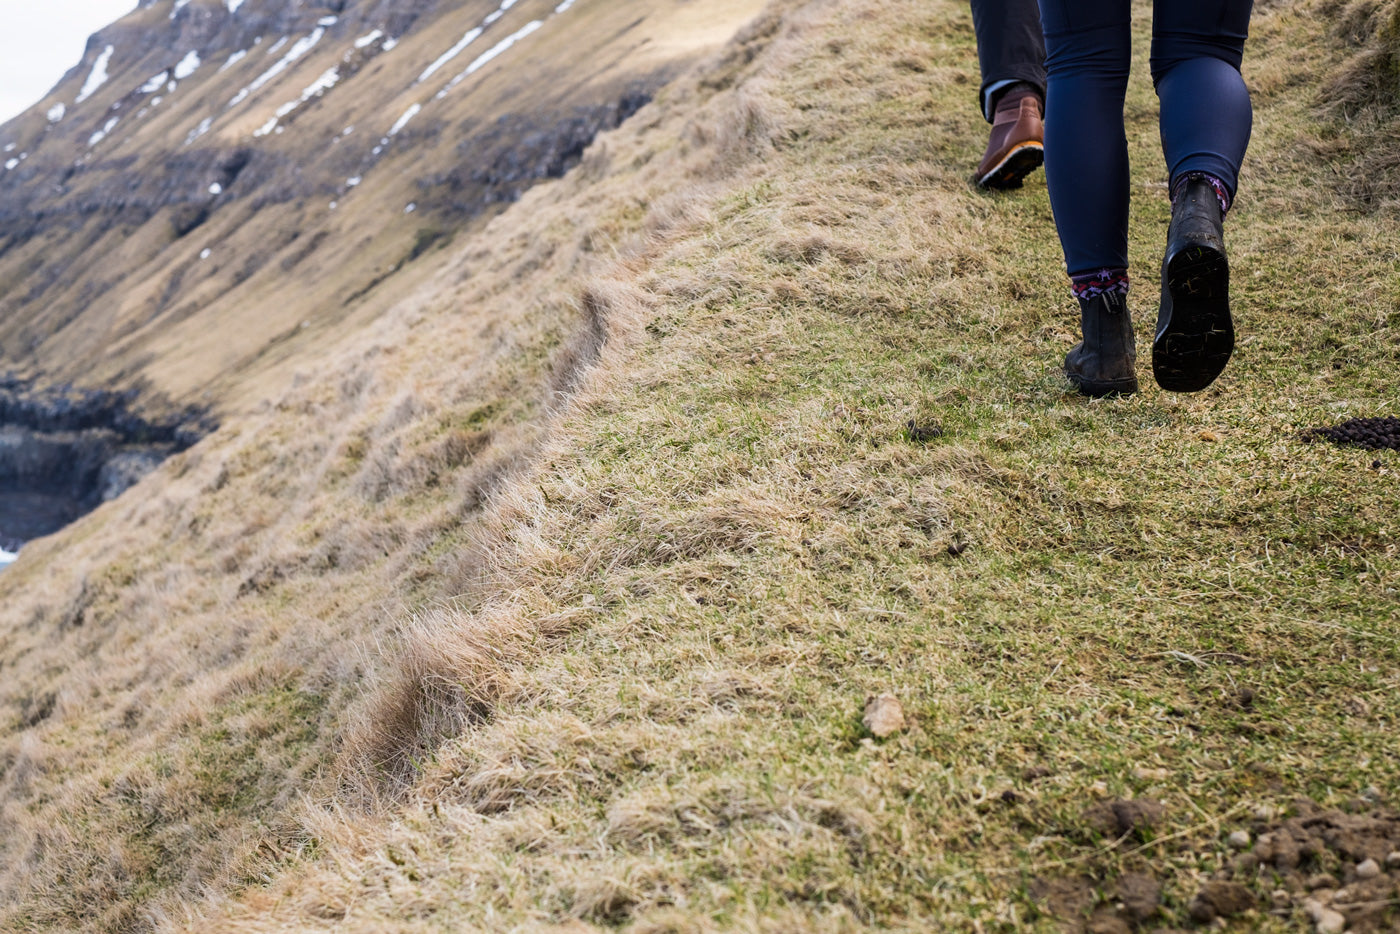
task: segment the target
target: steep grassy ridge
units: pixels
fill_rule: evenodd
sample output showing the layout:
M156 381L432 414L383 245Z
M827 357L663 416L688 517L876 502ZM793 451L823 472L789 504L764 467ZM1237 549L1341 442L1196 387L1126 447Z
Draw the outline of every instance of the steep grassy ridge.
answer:
M36 107L0 128L0 219L0 365L43 383L70 381L89 387L141 388L148 408L169 401L234 411L263 399L298 357L314 360L337 336L370 322L443 267L441 248L461 230L474 230L539 179L568 168L599 125L612 126L704 50L724 41L757 8L753 0L729 0L701 7L673 0L571 3L497 0L304 3L250 0L231 13L223 0L153 0L93 37L82 62Z
M1396 414L1398 216L1382 198L1363 206L1348 187L1385 119L1341 121L1320 92L1376 33L1321 30L1345 11L1299 0L1260 7L1246 65L1259 117L1241 198L1229 222L1241 348L1209 392L1087 402L1069 392L1057 369L1075 329L1041 176L1015 195L978 195L965 180L983 144L969 10L953 0L797 0L777 4L722 55L596 144L580 167L451 247L456 266L251 414L23 562L0 583L28 596L2 629L12 733L3 748L4 925L22 929L261 931L627 930L636 932L1081 929L1122 930L1129 910L1168 930L1190 927L1193 898L1227 864L1244 894L1228 929L1279 931L1310 927L1299 899L1272 903L1273 872L1230 862L1229 832L1262 829L1311 799L1380 807L1400 784L1393 697L1400 684L1396 455L1303 444L1299 430L1353 416ZM1167 210L1150 84L1136 75L1127 109L1134 162L1133 302L1145 348ZM901 700L907 728L879 741L861 723L867 698L886 692ZM1308 871L1353 870L1324 847Z
M427 760L406 802L363 815L329 798L308 811L300 846L268 859L272 882L247 891L196 930L626 930L630 931L1083 930L1190 926L1205 882L1237 882L1228 930L1276 931L1312 928L1288 873L1234 861L1226 837L1307 809L1299 797L1360 810L1394 804L1400 766L1392 700L1400 683L1396 455L1303 444L1302 428L1397 410L1397 215L1386 204L1361 212L1346 187L1374 144L1367 125L1335 121L1318 93L1353 54L1345 33L1319 30L1316 4L1284 1L1258 10L1246 67L1258 116L1241 198L1229 222L1240 347L1224 377L1206 394L1088 401L1069 393L1057 369L1075 328L1041 178L1016 194L980 196L965 181L985 133L972 102L977 77L968 10L955 3L852 0L776 8L782 24L750 74L718 99L757 147L720 180L686 181L686 148L705 135L675 119L693 100L669 97L628 127L647 156L610 179L641 195L610 286L587 292L610 340L531 474L498 494L491 558L480 586L420 621L420 648L395 708L416 737L435 699L462 724ZM1168 209L1150 85L1137 74L1127 104L1134 164L1133 299L1145 348ZM888 691L903 702L907 729L879 742L860 723L867 698ZM1352 859L1322 846L1303 867L1351 879ZM1371 921L1394 926L1395 906L1382 898Z
M537 450L602 337L595 307L579 299L578 277L636 208L627 198L597 206L578 196L610 161L600 150L573 186L517 210L527 221L486 227L477 238L393 281L393 313L376 318L362 307L316 346L289 340L209 391L221 401L225 423L213 438L169 463L148 482L54 537L32 543L0 582L0 929L145 931L180 898L244 881L250 856L300 839L295 814L303 794L328 795L343 786L376 795L409 769L408 742L381 743L371 697L376 680L393 667L413 615L469 589L491 537L482 509L494 490ZM282 292L264 283L257 299L200 336L224 351L214 334L256 330L278 315L296 314L305 280L287 272ZM721 3L694 29L687 10L668 30L651 21L667 48L655 57L695 55L726 22L731 33L758 7ZM314 281L348 287L374 271L347 261L346 268L318 266ZM209 372L194 351L155 359L193 378ZM282 216L275 210L236 236L254 241ZM344 218L382 202L367 179L365 202L341 206ZM580 9L580 24L608 19L607 11ZM404 221L398 205L378 232ZM247 240L220 246L236 256Z

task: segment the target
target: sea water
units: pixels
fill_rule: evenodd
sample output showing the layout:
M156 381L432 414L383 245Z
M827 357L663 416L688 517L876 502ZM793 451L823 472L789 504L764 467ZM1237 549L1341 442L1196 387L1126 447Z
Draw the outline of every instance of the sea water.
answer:
M0 569L16 560L20 547L24 542L56 532L76 519L85 511L79 503L66 496L29 492L12 492L0 492Z

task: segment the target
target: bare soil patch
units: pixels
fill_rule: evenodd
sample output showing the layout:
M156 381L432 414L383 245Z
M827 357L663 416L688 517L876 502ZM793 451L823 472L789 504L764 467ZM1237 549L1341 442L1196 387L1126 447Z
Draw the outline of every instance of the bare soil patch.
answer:
M1297 924L1300 929L1341 930L1363 934L1400 930L1400 811L1358 799L1345 808L1327 808L1305 797L1293 803L1291 816L1255 817L1247 829L1238 828L1228 834L1223 845L1238 851L1213 877L1201 883L1184 910L1190 926L1209 926L1226 919L1271 916ZM1164 883L1149 871L1128 871L1109 878L1089 872L1033 878L1028 890L1038 907L1061 922L1063 930L1080 934L1103 934L1143 930L1162 934L1175 928L1163 926L1174 912L1164 905ZM1084 815L1085 824L1095 831L1141 838L1163 815L1157 802L1116 800L1092 805Z

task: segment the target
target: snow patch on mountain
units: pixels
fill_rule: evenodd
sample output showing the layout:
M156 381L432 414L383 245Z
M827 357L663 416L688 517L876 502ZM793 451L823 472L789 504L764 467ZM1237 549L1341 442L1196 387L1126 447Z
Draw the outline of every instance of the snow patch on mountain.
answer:
M253 134L257 138L275 131L280 120L311 99L333 88L340 79L338 68L333 67L324 73L303 91L298 99L285 103L276 110L274 116Z
M174 78L178 81L189 78L201 66L202 62L200 57L197 51L190 51L176 66L174 70Z
M90 148L95 147L99 144L113 131L120 121L120 117L114 117L109 119L102 129L95 132L90 136L88 143Z
M295 43L289 51L270 68L253 81L250 85L240 90L230 102L228 107L234 107L242 102L282 74L294 63L314 48L325 34L325 27L318 27L314 32ZM285 42L285 38L274 46L274 50L281 47Z
M108 65L115 51L114 46L108 45L97 59L87 79L75 100L74 104L80 104L89 98L107 82L109 77L107 70Z
M484 27L478 26L469 31L454 45L428 66L420 75L416 83L421 83L428 80L434 74L448 63L481 36L484 31Z
M532 34L545 24L542 20L534 20L504 39L476 59L462 72L453 78L434 98L439 100L468 77L505 52L518 42Z
M493 23L500 19L510 8L514 6L517 0L503 0L501 6L495 11L487 16L484 21L488 25Z
M46 115L49 123L53 124L61 121L66 114L66 107L61 101L49 109Z
M408 108L405 112L395 123L391 128L387 136L382 142L386 142L404 129L409 122L421 111L423 105L416 103Z
M226 71L234 66L248 55L248 49L233 52L219 69L219 73Z
M188 134L184 145L188 146L207 133L211 129L213 121L213 117L205 117L197 127Z
M481 24L468 31L459 41L425 69L415 83L422 83L455 58L483 34L486 28L501 19L519 0L502 0L500 6L485 17Z
M170 75L168 70L160 73L150 79L137 90L141 93L154 93L162 89L169 79Z

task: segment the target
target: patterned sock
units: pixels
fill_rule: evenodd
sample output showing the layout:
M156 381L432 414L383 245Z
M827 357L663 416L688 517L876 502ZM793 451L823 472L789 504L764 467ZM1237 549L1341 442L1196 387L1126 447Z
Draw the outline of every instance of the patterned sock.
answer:
M1071 291L1077 299L1088 300L1103 294L1115 294L1126 295L1129 290L1129 276L1126 268L1105 268L1095 272L1071 276Z
M1211 186L1215 194L1223 215L1227 214L1232 204L1232 199L1228 189L1222 181L1209 173L1201 172L1187 172L1178 178L1173 184L1171 190L1171 199L1173 204L1188 181L1195 179L1203 179Z

